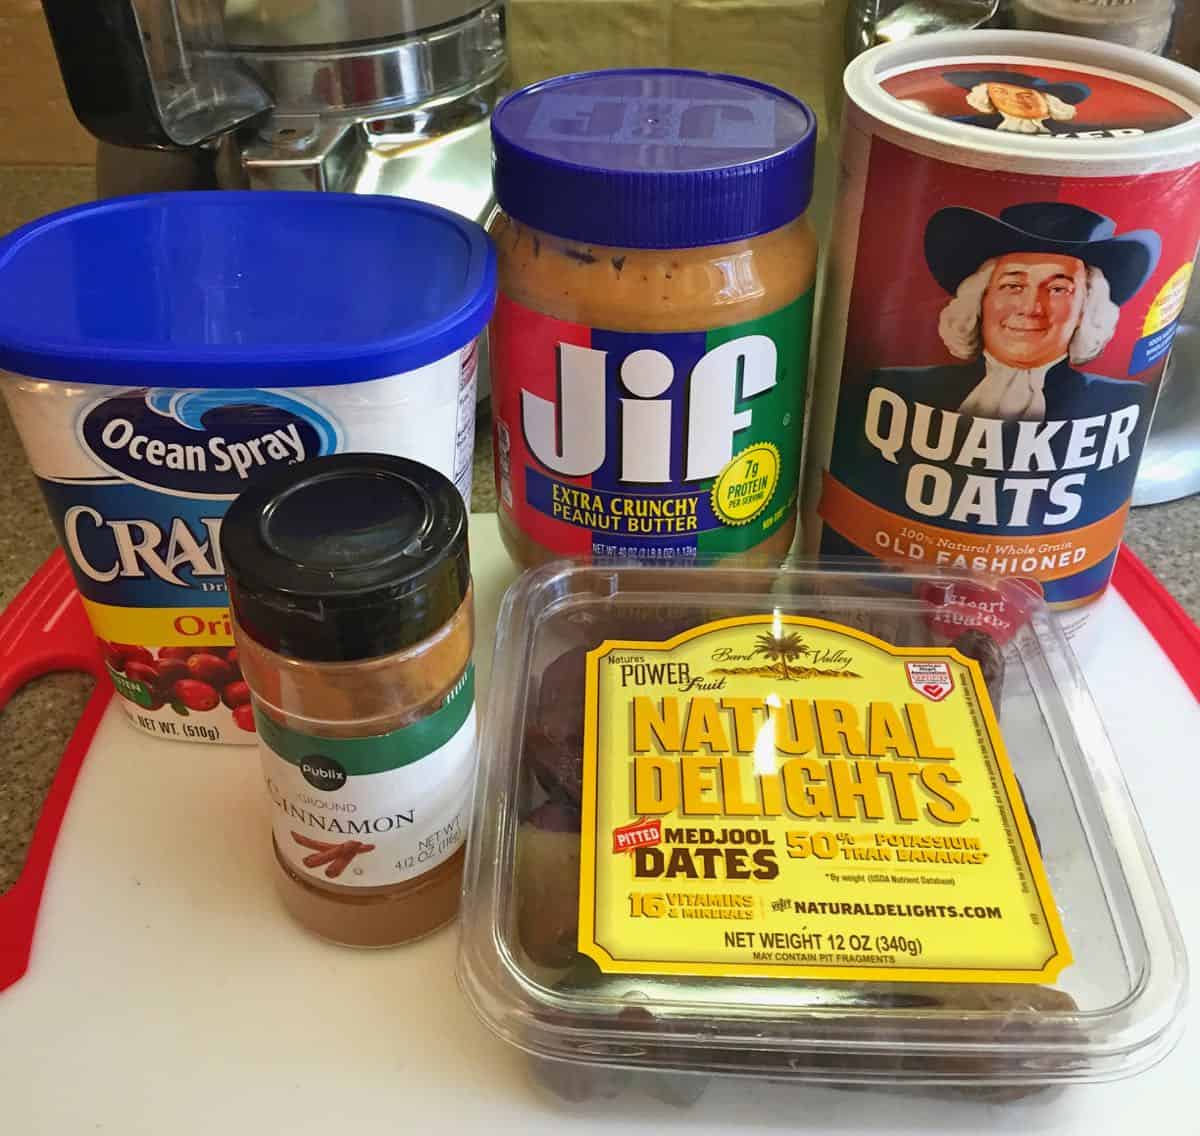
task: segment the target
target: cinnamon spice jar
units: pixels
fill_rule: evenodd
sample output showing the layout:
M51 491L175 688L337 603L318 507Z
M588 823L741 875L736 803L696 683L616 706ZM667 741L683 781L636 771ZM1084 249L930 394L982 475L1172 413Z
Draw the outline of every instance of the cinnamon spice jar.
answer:
M235 501L225 517L221 540L240 664L251 691L272 815L279 888L285 906L301 924L326 939L349 945L379 948L416 939L451 921L457 910L475 758L475 721L472 665L473 617L465 508L455 486L440 473L412 461L391 456L342 454L295 466L261 478Z

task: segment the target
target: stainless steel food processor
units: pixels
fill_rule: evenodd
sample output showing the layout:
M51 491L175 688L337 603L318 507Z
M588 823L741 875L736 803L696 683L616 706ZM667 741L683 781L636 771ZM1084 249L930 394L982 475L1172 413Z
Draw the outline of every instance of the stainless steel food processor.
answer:
M130 189L128 171L136 166L152 188L154 163L174 163L173 181L217 188L307 189L396 194L436 202L483 222L491 209L488 117L507 79L503 0L109 0L44 0L45 12L73 108L81 121L102 143L99 168L102 195L106 179Z

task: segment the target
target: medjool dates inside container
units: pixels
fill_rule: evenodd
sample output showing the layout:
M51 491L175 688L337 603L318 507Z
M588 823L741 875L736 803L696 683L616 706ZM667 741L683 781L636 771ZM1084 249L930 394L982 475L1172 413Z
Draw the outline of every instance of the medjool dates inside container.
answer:
M533 1076L548 1090L571 1102L634 1090L686 1107L718 1076L959 1092L1000 1100L1052 1085L1117 1078L1145 1070L1174 1045L1186 980L1185 950L1119 769L1069 649L1037 596L997 581L867 570L655 568L556 564L525 574L508 593L500 616L493 673L512 677L493 686L481 747L459 964L460 983L486 1025L531 1056ZM1037 892L1032 921L1055 947L1018 966L1017 938L1032 920L1013 897ZM1002 944L995 958L953 954L973 935ZM994 807L1004 838L980 840Z

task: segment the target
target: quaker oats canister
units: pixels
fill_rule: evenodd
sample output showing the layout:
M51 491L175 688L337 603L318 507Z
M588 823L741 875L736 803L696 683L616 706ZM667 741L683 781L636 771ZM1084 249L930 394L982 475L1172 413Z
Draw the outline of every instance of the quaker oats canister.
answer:
M1138 463L1195 259L1200 223L1200 74L1124 47L1061 35L994 32L936 34L871 50L848 67L839 190L825 296L804 493L806 547L825 556L851 555L1033 578L1058 610L1080 608L1104 592L1122 535Z

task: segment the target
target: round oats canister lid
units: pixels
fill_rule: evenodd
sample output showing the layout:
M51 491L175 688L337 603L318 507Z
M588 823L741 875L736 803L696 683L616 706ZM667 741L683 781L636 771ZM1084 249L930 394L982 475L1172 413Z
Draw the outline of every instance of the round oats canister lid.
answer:
M1185 168L1200 162L1200 73L1181 64L1121 45L1068 35L990 30L937 33L871 49L851 62L844 76L848 129L864 130L922 154L969 166L1027 174L1097 177L1131 175Z

